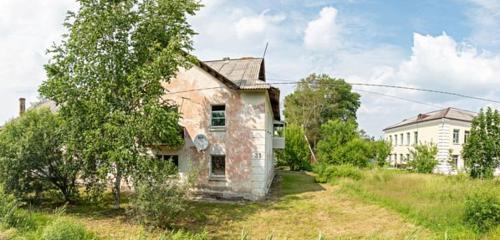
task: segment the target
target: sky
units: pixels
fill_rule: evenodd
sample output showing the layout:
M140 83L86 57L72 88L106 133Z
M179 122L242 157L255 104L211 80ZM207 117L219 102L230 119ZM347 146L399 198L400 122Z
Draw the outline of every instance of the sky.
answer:
M194 54L202 60L263 56L265 45L269 44L265 57L268 82L295 82L313 73L323 73L354 83L386 84L448 91L478 97L500 100L500 0L421 0L417 1L385 0L251 0L203 0L204 7L194 16L188 19L197 34L194 39ZM64 31L62 24L67 10L76 10L77 5L71 0L0 0L0 125L18 114L18 98L25 97L29 103L37 100L37 88L46 78L43 65L49 61L45 50L60 39ZM361 106L358 112L358 121L361 128L374 137L382 136L382 129L417 114L447 107L455 107L475 111L486 106L500 108L500 104L446 95L425 93L408 90L353 86L353 90L361 94ZM280 86L282 98L294 90L294 85Z

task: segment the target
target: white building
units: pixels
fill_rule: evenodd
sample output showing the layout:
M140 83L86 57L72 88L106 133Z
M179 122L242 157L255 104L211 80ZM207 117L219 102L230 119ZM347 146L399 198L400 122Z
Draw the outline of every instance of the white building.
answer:
M404 166L407 164L410 157L410 151L415 143L433 143L437 145L438 149L437 159L440 162L434 171L438 173L451 174L464 169L464 161L461 155L463 145L467 140L473 118L478 114L474 112L453 108L448 108L440 110L418 115L391 126L383 129L386 141L392 142L393 148L392 152L389 158L390 164L397 167Z

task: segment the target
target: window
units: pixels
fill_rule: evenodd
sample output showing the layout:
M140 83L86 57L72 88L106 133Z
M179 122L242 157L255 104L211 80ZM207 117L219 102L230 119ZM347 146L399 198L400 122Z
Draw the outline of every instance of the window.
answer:
M457 167L458 165L458 160L459 156L457 155L452 155L452 163L454 167Z
M455 144L459 144L459 129L454 129L453 132L453 143Z
M159 160L163 160L172 162L174 166L178 169L179 165L179 157L176 155L165 155L159 154L161 155L157 155L157 159Z
M394 142L396 147L398 144L398 137L399 136L395 135L394 136L395 141Z
M211 126L214 127L224 127L225 125L225 105L214 105L216 106L212 106L211 122Z
M391 144L393 144L392 136L389 136L389 139L388 139Z
M400 140L400 145L402 146L404 141L403 138L403 133L400 134L400 138L401 142Z
M418 132L414 132L414 144L418 144Z
M403 154L400 154L400 161L401 163L404 162L404 158Z
M410 140L411 142L410 138L410 134L408 131L407 136L407 140L406 145L409 146L410 144Z
M465 131L464 134L464 143L466 143L468 138L470 134L470 132L469 131Z
M211 158L211 175L214 176L225 176L225 156L221 155L212 155Z
M410 159L410 154L406 154L406 161L409 161Z

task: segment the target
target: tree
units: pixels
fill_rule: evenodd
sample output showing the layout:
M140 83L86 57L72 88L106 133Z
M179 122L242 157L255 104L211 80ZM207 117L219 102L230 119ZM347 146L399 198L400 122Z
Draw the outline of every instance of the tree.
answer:
M4 186L6 191L13 193L18 197L26 198L32 194L54 189L60 192L63 197L66 201L71 201L77 194L77 190L75 182L79 167L79 163L74 159L64 154L64 150L63 142L65 135L62 129L62 123L61 119L58 115L53 113L47 108L41 108L28 111L19 118L11 121L5 125L4 129L0 133L0 182Z
M122 0L118 1L98 0L78 0L80 6L78 12L69 12L65 24L67 31L62 42L49 50L52 59L45 67L48 77L39 90L42 96L55 101L60 107L60 114L65 120L68 139L65 143L68 153L83 162L83 177L86 181L88 193L98 196L102 193L108 176L114 175L114 188L115 206L120 207L120 184L123 177L141 173L137 171L138 162L148 159L149 147L159 143L174 146L182 145L182 137L179 133L178 114L172 103L161 99L165 91L161 83L170 80L181 66L187 67L193 59L186 54L192 47L191 37L195 34L186 20L188 15L192 15L201 7L196 0Z
M371 144L371 150L376 164L380 167L384 167L388 162L387 163L387 158L390 154L392 149L392 144L389 142L382 140L378 140L376 141L372 141Z
M288 95L285 99L285 110L284 112L287 122L299 125L304 127L307 136L311 144L315 147L320 138L320 134L321 126L330 120L334 120L338 119L343 121L356 120L356 112L360 105L360 95L352 91L352 87L342 79L333 78L325 74L318 75L312 74L306 78L301 80L294 93Z
M285 129L285 135L286 139L285 144L285 148L283 154L283 160L284 164L290 167L290 170L295 171L303 169L308 169L309 167L310 151L307 145L308 144L305 139L304 132L302 128L293 124L289 124Z
M419 173L431 173L437 165L438 161L436 160L436 156L438 152L438 149L436 145L431 143L432 144L419 144L412 146L415 148L412 150L410 150L411 158L408 163L411 168L415 171Z
M494 171L500 164L500 116L499 112L488 107L486 111L481 110L479 115L473 120L469 137L463 148L462 154L465 161L467 170L472 178L489 178L493 177Z
M352 120L345 121L339 120L331 120L321 126L321 138L317 146L318 158L320 162L334 165L349 164L360 167L364 167L367 166L369 160L372 156L369 140L361 138L357 129L357 123Z

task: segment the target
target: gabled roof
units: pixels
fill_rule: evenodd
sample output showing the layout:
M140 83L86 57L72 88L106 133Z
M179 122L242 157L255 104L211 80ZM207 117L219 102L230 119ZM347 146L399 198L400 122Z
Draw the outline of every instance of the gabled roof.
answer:
M394 125L388 127L383 130L384 131L400 127L433 120L441 119L445 118L446 119L461 121L466 122L472 122L473 118L478 114L471 111L449 107L444 109L443 109L422 114L418 114L418 115L408 119L406 119L401 122Z
M258 58L246 57L244 58L234 59L226 58L221 60L203 61L198 61L198 66L200 67L218 79L230 88L237 90L267 90L269 94L275 120L280 120L279 100L280 96L280 92L278 88L273 87L269 84L265 82L265 64L263 58Z

